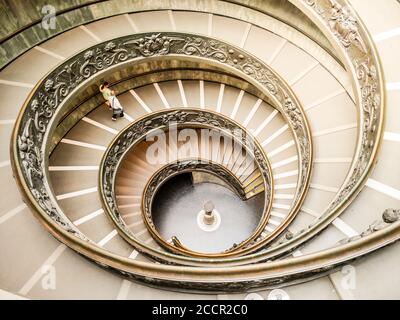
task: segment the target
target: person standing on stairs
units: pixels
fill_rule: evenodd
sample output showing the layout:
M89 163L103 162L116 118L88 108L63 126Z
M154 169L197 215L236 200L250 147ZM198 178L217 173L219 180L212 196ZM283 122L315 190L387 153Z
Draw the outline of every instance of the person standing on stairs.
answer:
M106 103L109 107L110 110L112 110L112 121L116 121L117 116L124 117L124 112L123 108L115 94L115 91L110 89L109 87L109 83L108 82L104 82L99 88L101 93L102 93L103 97L106 101Z

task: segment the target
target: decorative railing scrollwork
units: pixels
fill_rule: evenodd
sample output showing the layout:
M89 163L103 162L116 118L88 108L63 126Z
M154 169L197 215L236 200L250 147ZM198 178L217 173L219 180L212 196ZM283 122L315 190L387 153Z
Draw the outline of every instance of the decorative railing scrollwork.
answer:
M171 178L181 173L203 172L214 175L225 182L228 186L232 188L235 192L242 200L246 200L246 193L243 185L239 178L235 176L235 174L221 164L208 160L196 158L190 158L188 159L180 159L164 166L154 173L147 183L143 192L142 203L142 215L143 219L154 239L166 249L171 252L180 253L180 251L187 251L192 256L206 256L208 255L198 253L188 249L177 251L174 245L172 245L161 236L154 225L152 215L152 205L156 194L160 187ZM232 248L227 249L226 251L231 251L241 249L233 245ZM269 200L272 197L268 196Z
M220 131L225 135L230 135L241 145L253 160L263 179L264 188L265 192L263 214L258 226L252 235L246 240L235 246L234 250L216 254L203 254L171 247L159 236L151 222L151 213L150 204L153 197L145 192L152 193L157 187L155 178L149 180L150 185L145 188L142 208L144 217L150 231L158 240L173 251L193 256L206 257L221 257L242 254L251 250L251 245L264 240L259 237L264 230L268 220L272 206L273 185L272 170L268 160L261 146L241 126L225 116L213 112L200 109L184 108L186 109L170 109L159 111L143 117L134 122L121 131L107 149L102 160L100 168L100 192L106 212L114 223L120 234L138 250L151 255L149 248L146 244L140 242L129 230L119 212L115 197L114 186L117 171L125 155L149 135L158 130L166 130L171 126L190 128L209 128ZM198 163L188 161L175 163L173 168L183 170L188 166L206 166L203 162ZM224 169L221 176L229 179L229 175ZM170 166L160 173L169 174ZM246 246L245 250L240 249Z
M382 136L384 119L385 93L383 82L383 74L377 53L368 32L355 12L346 0L289 0L303 10L321 29L332 42L341 54L353 79L353 86L357 97L358 113L358 139L355 152L349 172L344 182L326 210L321 214L320 218L309 226L275 244L270 254L276 256L289 250L293 251L297 247L306 241L313 238L339 215L343 212L362 188L365 181L372 169L376 158Z

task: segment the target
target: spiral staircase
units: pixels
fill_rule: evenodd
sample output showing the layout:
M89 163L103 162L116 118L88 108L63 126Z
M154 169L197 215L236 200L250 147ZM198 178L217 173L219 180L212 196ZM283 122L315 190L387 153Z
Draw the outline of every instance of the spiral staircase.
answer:
M95 1L87 0L66 2L54 0L57 15L54 29L43 28L41 1L33 1L21 10L22 2L3 1L0 85L1 188L0 211L0 299L267 299L277 292L293 299L400 299L398 267L400 228L400 110L400 68L396 59L400 50L400 4L394 0L273 0ZM195 221L202 208L186 203L179 218L169 213L168 233L162 230L154 214L157 202L168 201L168 191L179 187L174 177L189 173L192 186L209 185L208 190L223 190L239 209L230 211L214 194L216 208L221 214L221 231L228 219L232 224L225 234L232 242L222 250L212 250L213 241L223 243L224 233L202 233ZM124 108L125 116L114 121L97 87L107 79ZM162 139L164 143L156 162L148 156ZM196 236L208 250L191 247ZM217 133L218 138L202 136L202 130ZM251 217L242 218L239 207ZM174 201L184 194L180 190Z

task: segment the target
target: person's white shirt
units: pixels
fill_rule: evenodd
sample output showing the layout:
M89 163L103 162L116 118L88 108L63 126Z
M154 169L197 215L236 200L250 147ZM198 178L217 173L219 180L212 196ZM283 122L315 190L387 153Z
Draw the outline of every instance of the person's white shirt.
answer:
M110 96L109 99L110 104L113 110L123 110L123 108L121 104L116 96Z

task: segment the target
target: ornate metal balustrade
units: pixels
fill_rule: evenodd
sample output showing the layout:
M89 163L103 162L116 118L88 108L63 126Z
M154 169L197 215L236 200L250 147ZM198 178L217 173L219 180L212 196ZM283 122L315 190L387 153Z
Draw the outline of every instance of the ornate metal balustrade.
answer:
M253 84L268 96L287 121L295 139L300 161L298 186L290 217L294 217L303 202L311 171L312 151L311 136L303 110L290 89L273 70L242 50L219 41L201 36L173 33L163 33L134 35L99 44L63 63L38 84L24 106L16 122L11 144L13 169L26 200L40 220L52 234L72 248L104 266L117 270L126 276L156 284L192 289L235 291L258 286L275 286L287 281L296 281L327 272L349 261L359 257L400 239L400 226L398 220L378 227L374 226L365 236L324 251L300 257L276 261L265 261L288 253L315 236L331 223L351 202L361 189L376 159L382 132L385 101L382 70L371 38L355 12L346 0L290 0L293 4L303 11L323 32L337 51L352 77L357 104L359 127L357 145L349 173L330 206L312 225L284 241L262 251L242 257L211 261L215 268L197 268L211 265L209 261L186 257L188 266L157 265L116 256L90 242L65 216L58 206L49 186L46 168L48 158L46 146L62 109L63 103L92 77L120 64L134 63L142 59L155 59L170 55L182 59L204 59L209 63L221 67ZM167 253L170 263L182 263L182 258L178 259L172 254ZM292 219L288 219L279 232L286 228ZM234 268L227 267L242 264Z
M182 173L203 172L213 175L222 180L235 191L235 192L244 202L247 198L245 188L240 179L230 170L226 168L221 164L209 160L195 158L181 159L175 162L166 165L159 169L148 181L144 190L142 200L142 216L148 229L155 240L167 250L178 254L183 252L189 256L212 257L216 255L201 253L185 248L179 242L178 251L176 243L171 244L160 235L153 222L152 211L152 207L156 193L163 184L173 177ZM233 245L224 252L235 252L239 255L241 246ZM269 219L265 218L265 223L260 223L264 228ZM260 236L259 231L257 236L252 237L256 239ZM270 196L267 197L271 200Z
M179 129L183 127L188 128L208 128L219 131L226 136L232 136L235 142L240 144L245 151L254 161L256 168L262 175L265 195L263 213L258 226L250 237L227 252L216 254L205 254L197 253L170 246L159 237L151 221L151 215L150 204L153 198L153 194L157 186L156 179L159 175L150 180L144 192L142 209L144 217L150 232L159 241L173 251L187 255L203 257L222 257L236 255L251 251L253 246L265 240L259 236L264 230L269 218L272 205L272 197L274 193L273 186L272 170L268 160L261 146L247 132L243 127L226 117L213 112L200 109L169 109L153 113L141 118L122 130L109 146L105 153L100 166L100 193L106 212L111 218L120 234L139 251L152 255L150 248L145 244L140 242L129 230L119 212L115 196L114 187L116 175L118 168L126 154L153 132L160 130L168 130L171 125L175 126ZM234 176L233 173L228 174L226 169L219 172L226 178ZM175 169L182 169L178 164L193 165L193 161L175 164ZM161 173L169 173L168 169ZM159 252L158 257L164 254ZM246 251L241 249L246 246ZM213 166L209 166L210 171Z
M224 68L230 72L252 83L262 91L276 106L287 120L295 138L300 160L299 179L291 211L283 223L272 233L255 244L261 246L286 228L299 209L304 198L307 188L311 169L312 147L308 125L298 101L285 82L267 66L255 58L236 48L219 41L199 36L192 36L174 33L155 33L157 34L134 35L120 38L113 41L97 45L90 49L83 52L67 61L53 71L35 88L33 96L28 100L17 122L14 133L13 148L18 151L13 154L15 164L22 164L15 166L18 174L25 178L21 180L24 190L33 201L35 207L47 217L53 219L70 233L83 239L86 238L67 219L58 205L48 186L47 172L41 168L46 168L47 140L62 113L62 107L65 100L90 79L103 71L119 65L143 60L169 56L181 59L205 59L209 63Z

